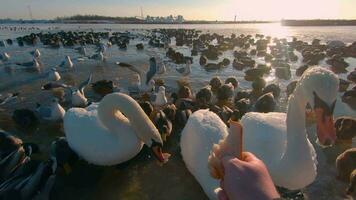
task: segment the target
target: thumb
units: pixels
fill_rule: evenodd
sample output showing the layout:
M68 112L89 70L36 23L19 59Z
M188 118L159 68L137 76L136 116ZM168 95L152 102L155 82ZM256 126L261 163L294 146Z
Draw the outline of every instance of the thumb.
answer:
M228 155L226 156L225 156L221 159L224 169L228 168L230 166L228 165L233 165L233 163L238 164L242 163L243 162L238 159L238 158Z

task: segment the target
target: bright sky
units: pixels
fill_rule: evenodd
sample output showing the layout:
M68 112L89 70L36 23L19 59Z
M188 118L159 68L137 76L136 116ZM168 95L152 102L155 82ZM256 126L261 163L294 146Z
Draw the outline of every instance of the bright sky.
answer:
M144 15L159 16L175 15L182 14L186 19L197 20L195 19L216 20L233 20L236 13L238 20L278 20L283 18L288 19L314 19L318 18L341 19L356 19L356 0L0 0L0 18L18 18L29 19L29 14L28 7L30 4L34 19L51 19L60 16L70 16L76 14L95 14L109 16L140 16L140 7L142 6Z

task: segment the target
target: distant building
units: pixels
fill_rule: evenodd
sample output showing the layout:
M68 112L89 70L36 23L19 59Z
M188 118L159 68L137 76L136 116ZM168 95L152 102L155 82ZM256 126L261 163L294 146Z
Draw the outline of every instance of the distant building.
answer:
M170 15L165 17L159 16L161 17L157 16L156 17L147 15L146 20L145 18L145 22L150 23L183 23L184 21L184 17L181 15L176 16Z

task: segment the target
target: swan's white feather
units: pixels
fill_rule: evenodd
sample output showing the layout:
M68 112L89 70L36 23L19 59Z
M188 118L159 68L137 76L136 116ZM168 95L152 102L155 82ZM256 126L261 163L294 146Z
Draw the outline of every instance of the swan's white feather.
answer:
M133 157L141 150L143 143L138 138L131 127L128 121L122 120L121 123L117 123L115 130L110 131L103 126L97 117L97 104L92 104L87 110L82 108L71 108L66 114L64 118L64 127L66 136L70 147L80 156L90 163L98 165L115 165L127 161Z
M216 114L210 111L206 110L200 110L195 112L190 116L188 121L185 127L182 132L180 144L181 146L181 152L182 156L187 168L200 184L207 195L211 199L217 199L215 190L219 188L219 181L212 178L210 175L208 167L208 158L212 149L213 144L217 144L222 139L227 136L228 130L226 126Z

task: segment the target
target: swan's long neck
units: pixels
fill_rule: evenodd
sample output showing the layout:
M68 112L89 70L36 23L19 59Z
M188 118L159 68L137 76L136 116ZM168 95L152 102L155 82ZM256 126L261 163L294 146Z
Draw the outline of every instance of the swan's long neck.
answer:
M98 109L98 117L103 125L108 129L112 131L117 129L117 124L123 121L128 120L131 126L135 132L138 137L145 143L150 146L152 142L151 140L153 139L157 142L162 142L162 140L157 129L148 117L144 112L137 102L127 95L120 93L113 93L104 97L100 103ZM118 113L119 110L122 114ZM122 115L124 113L125 117Z
M287 128L287 145L285 153L282 158L278 166L278 175L274 176L278 178L277 182L289 187L289 189L301 187L303 186L297 184L299 183L312 182L316 175L314 158L313 151L310 147L310 144L307 138L305 126L305 113L306 101L301 91L303 86L298 86L293 95L290 97L288 105L286 122Z

